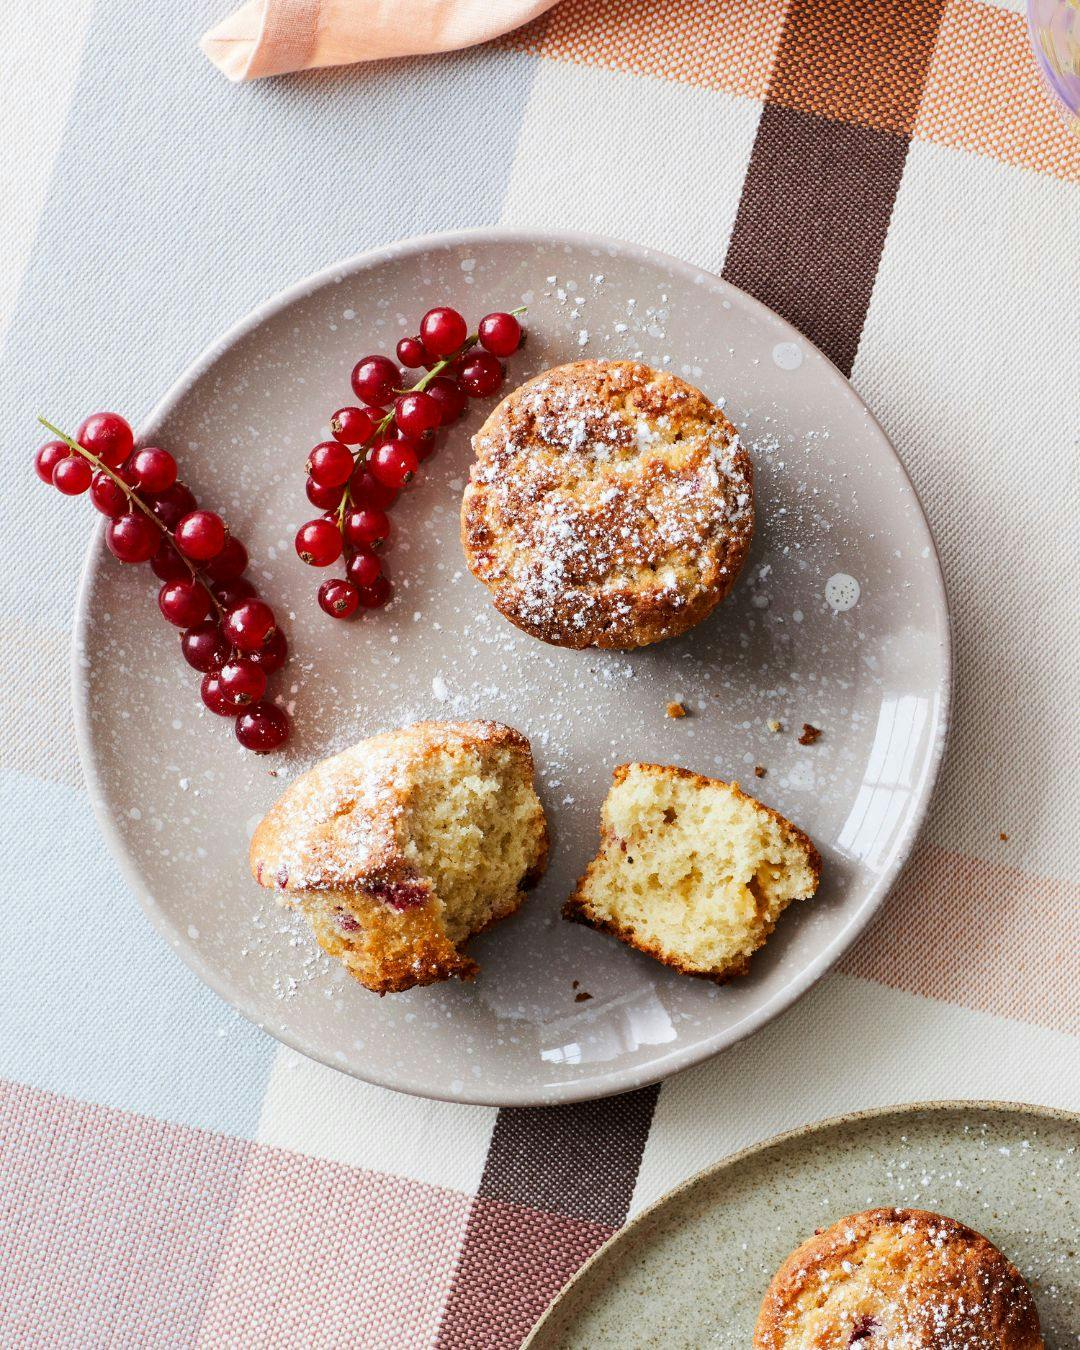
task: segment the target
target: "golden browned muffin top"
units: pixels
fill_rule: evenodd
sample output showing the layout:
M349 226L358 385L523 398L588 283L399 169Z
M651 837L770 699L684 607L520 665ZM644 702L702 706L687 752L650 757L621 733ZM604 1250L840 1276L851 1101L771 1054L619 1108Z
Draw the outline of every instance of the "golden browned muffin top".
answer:
M523 773L531 777L534 768L528 740L514 729L491 721L452 722L423 721L376 735L318 763L292 783L258 825L248 850L251 872L261 886L282 891L339 888L357 884L370 873L397 871L400 847L395 826L413 789L418 765L454 745L504 747L520 757Z
M1039 1350L1043 1344L1032 1294L1019 1272L988 1239L955 1220L917 1209L875 1209L852 1215L815 1234L792 1253L775 1275L763 1302L753 1342L754 1350Z
M490 590L496 607L517 626L549 643L576 648L594 646L630 649L682 633L704 618L730 590L747 554L753 530L752 467L734 426L702 393L674 375L632 361L581 361L541 373L502 400L473 440L476 455L462 507L462 538L470 569Z

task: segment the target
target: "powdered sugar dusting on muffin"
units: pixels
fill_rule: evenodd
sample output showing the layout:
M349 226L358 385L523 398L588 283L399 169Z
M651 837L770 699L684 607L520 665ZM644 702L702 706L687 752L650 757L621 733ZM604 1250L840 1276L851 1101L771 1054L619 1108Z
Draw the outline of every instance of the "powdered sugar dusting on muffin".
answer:
M471 569L491 589L498 609L527 632L558 645L633 648L681 633L705 616L731 587L746 552L753 527L752 470L735 428L701 393L678 378L633 362L585 361L544 372L503 401L473 441L477 458L462 508L463 536Z
M249 862L256 881L305 914L320 945L368 989L383 995L452 978L471 979L479 967L459 946L469 937L513 912L544 869L547 851L547 824L533 785L534 766L527 740L514 729L487 721L447 722L425 721L376 736L324 761L295 782L254 830Z
M278 890L344 886L371 863L380 843L372 822L381 820L399 793L400 764L395 762L392 745L374 738L314 767L290 788L290 829L280 836L280 848L272 864L264 863L273 878L259 877L260 883L274 885Z
M1042 1350L1039 1320L1029 1288L1013 1264L982 1235L951 1218L918 1209L877 1209L851 1215L808 1238L782 1265L766 1292L754 1337L754 1350L775 1350L812 1345L842 1350L857 1346L864 1350Z

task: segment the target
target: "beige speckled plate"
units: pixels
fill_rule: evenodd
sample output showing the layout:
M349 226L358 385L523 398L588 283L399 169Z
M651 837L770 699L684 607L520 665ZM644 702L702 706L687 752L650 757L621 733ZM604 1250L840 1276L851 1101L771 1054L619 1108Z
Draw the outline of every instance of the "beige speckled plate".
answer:
M1080 1116L1038 1107L1000 1103L922 1103L855 1114L810 1125L737 1153L668 1194L613 1238L585 1265L540 1321L525 1345L535 1350L603 1350L608 1347L748 1349L763 1293L780 1261L815 1229L851 1213L877 1206L913 1206L953 1216L988 1236L1010 1257L1033 1286L1048 1350L1075 1346L1080 1317Z
M100 824L152 919L190 965L241 1012L299 1051L380 1085L464 1102L527 1104L592 1098L657 1080L738 1040L790 1005L842 954L873 915L903 863L925 812L945 741L950 676L948 623L941 574L927 524L903 468L871 414L836 368L779 317L713 275L639 247L591 237L491 230L403 242L345 262L276 297L228 333L181 377L140 431L175 452L199 499L223 512L249 548L259 586L284 617L294 657L275 685L295 710L296 733L273 779L269 764L240 750L227 723L200 708L196 675L181 662L176 633L159 619L151 577L93 548L84 577L75 651L75 699L81 751ZM457 521L472 433L491 405L474 408L395 508L389 567L397 591L390 606L345 626L320 613L314 595L322 575L298 563L291 541L312 510L303 495L304 461L334 408L349 401L349 370L363 353L390 349L434 302L457 304L474 321L492 309L528 304L528 345L510 364L511 381L581 356L639 357L684 376L726 405L754 458L759 517L752 555L731 597L689 635L635 653L562 651L529 638L500 617L463 564ZM320 955L301 922L282 913L247 875L250 831L288 780L318 759L379 730L428 716L497 718L531 737L554 841L549 874L518 915L473 943L481 978L377 999ZM722 988L675 974L604 936L558 920L559 907L596 846L599 808L615 764L633 758L671 763L747 784L810 833L826 860L820 895L786 914L749 975ZM796 743L803 721L824 730L814 747ZM682 700L691 714L679 722L664 716L669 701Z

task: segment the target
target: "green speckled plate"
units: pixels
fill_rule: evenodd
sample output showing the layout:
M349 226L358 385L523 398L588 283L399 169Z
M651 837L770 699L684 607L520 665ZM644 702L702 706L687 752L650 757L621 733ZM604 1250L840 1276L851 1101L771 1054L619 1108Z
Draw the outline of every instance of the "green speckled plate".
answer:
M1000 1103L921 1103L850 1115L811 1125L739 1152L675 1189L615 1236L581 1270L540 1321L525 1344L533 1350L601 1350L605 1347L715 1347L748 1350L760 1302L773 1272L792 1249L815 1229L847 1214L876 1206L914 1206L953 1216L985 1234L1013 1260L1034 1289L1048 1350L1075 1346L1080 1328L1080 1116L1038 1107Z

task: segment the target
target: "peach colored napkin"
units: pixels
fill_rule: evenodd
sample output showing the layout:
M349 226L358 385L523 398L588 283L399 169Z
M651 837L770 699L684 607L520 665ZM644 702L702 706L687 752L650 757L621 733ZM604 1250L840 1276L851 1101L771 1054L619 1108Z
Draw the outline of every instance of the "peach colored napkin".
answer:
M523 25L552 6L556 0L249 0L202 38L201 49L230 80L241 81L288 72L399 56L448 51L484 42Z

